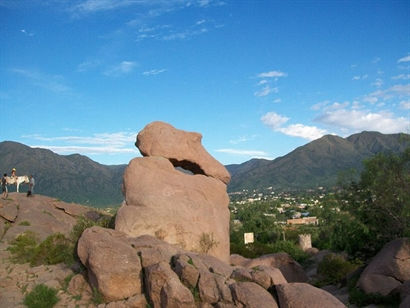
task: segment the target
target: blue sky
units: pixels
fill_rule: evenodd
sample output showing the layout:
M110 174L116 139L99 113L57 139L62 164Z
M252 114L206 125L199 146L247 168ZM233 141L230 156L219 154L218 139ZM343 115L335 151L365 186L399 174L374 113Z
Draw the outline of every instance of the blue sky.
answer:
M364 130L379 131L385 133L410 132L410 1L295 1L227 0L0 0L0 96L2 121L0 139L20 142L30 146L46 148L60 154L80 153L104 164L126 164L139 153L134 144L137 133L148 123L158 120L167 122L180 129L199 132L203 135L202 143L210 153L224 164L241 163L255 157L273 159L326 134L335 134L345 137Z

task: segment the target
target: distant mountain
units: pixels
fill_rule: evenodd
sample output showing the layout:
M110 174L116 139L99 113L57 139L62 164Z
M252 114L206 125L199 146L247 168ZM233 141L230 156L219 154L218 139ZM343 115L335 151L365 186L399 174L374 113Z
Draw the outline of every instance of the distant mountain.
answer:
M410 134L383 134L376 132L363 132L346 138L331 135L327 135L298 148L286 155L273 160L253 159L242 164L230 165L226 166L232 177L231 181L228 187L228 191L238 191L244 189L264 188L272 186L275 190L293 190L309 188L320 186L329 187L336 184L340 172L355 169L360 172L363 160L381 152L400 152L410 145Z
M126 165L118 165L108 166L97 163L87 157L78 154L68 155L59 155L49 150L38 148L32 148L22 144L10 141L0 142L0 169L1 175L6 172L9 176L12 168L17 168L17 175L26 175L33 174L36 182L33 192L53 197L69 202L74 202L89 205L107 206L120 204L123 199L121 187L122 183L122 176ZM27 190L27 185L21 185L21 191Z
M410 134L396 134L386 135L375 132L364 132L346 138L330 135L325 136L298 148L286 155L273 160L253 159L242 164L230 165L226 166L232 177L227 191L237 191L245 188L249 189L272 187L277 190L294 190L324 186L328 187L335 184L339 173L353 168L359 171L362 169L362 161L380 152L400 152L410 145ZM0 143L0 173L10 173L12 168L17 168L17 175L26 175L33 174L36 180L35 193L41 194L60 199L67 202L73 202L87 205L103 207L120 204L123 199L121 186L122 178L126 165L102 165L84 156L78 154L68 155L59 155L49 150L38 148L32 148L16 142L6 141ZM21 191L27 191L27 185L21 185Z

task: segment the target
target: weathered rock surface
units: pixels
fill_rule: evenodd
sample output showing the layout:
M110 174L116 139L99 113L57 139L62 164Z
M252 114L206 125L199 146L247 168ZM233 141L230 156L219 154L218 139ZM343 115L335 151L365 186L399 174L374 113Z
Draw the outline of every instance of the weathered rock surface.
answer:
M279 269L266 265L260 265L253 268L246 268L238 266L231 266L212 256L186 251L180 248L148 235L137 237L131 237L119 231L97 227L93 227L86 230L80 239L77 252L88 271L88 282L102 294L112 307L130 307L129 298L146 298L148 303L154 307L278 307L277 302L271 292L279 286L287 285L286 281ZM107 277L101 280L112 280L109 276L118 278L118 285L127 281L138 281L141 287L130 290L127 294L112 284L110 293L106 291L107 282L103 286L96 277ZM319 294L327 294L320 289ZM114 289L117 295L113 297Z
M382 249L372 260L362 273L358 282L358 286L366 293L378 293L382 295L388 295L393 290L401 286L403 282L410 279L410 238L400 238L387 243Z
M275 300L270 293L263 288L257 284L252 282L238 282L231 285L231 288L235 304L240 307L258 308L263 307L269 307L274 308L278 306Z
M158 156L166 158L172 162L175 167L179 166L196 174L203 174L220 180L227 185L230 180L230 175L226 168L209 154L203 147L201 143L202 135L198 133L185 131L177 129L167 123L157 121L149 124L138 134L136 144L143 156Z
M118 211L115 224L115 229L131 236L137 236L145 234L151 235L187 250L207 253L217 257L226 262L229 262L229 212L228 208L229 200L226 190L226 185L214 178L201 175L188 175L176 170L169 160L159 157L134 158L125 170L124 179L125 203Z
M13 240L20 234L26 231L32 231L37 235L39 240L43 240L48 236L55 233L61 233L68 236L80 215L69 214L60 208L60 203L52 198L40 195L36 195L28 199L24 193L9 193L9 198L6 200L0 199L0 215L10 222L5 233L3 232L2 240L9 242ZM73 204L69 205L72 209L77 208L82 210L77 210L78 213L84 213L90 210L85 207L80 205Z
M248 268L253 268L259 266L267 266L272 268L276 268L280 270L287 282L305 282L309 280L301 265L293 259L286 253L275 253L262 256L258 258L253 259L249 259L235 256L230 259L231 264L236 265L242 266Z
M97 287L106 300L113 301L130 297L141 292L141 274L142 267L138 256L133 248L117 231L98 227L93 227L84 231L78 243L78 255L82 263L88 267L88 278L91 284ZM114 242L113 238L117 239Z
M321 289L315 287L311 285L304 283L289 283L276 286L276 290L278 295L279 303L280 308L317 308L330 307L334 308L341 307L347 307L335 297L329 293Z

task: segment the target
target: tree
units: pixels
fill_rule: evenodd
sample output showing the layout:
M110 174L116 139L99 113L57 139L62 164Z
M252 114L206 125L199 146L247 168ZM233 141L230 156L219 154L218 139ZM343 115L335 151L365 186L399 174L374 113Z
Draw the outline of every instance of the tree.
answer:
M393 239L399 237L410 236L410 148L399 154L378 154L372 158L364 162L364 169L361 175L358 183L352 182L348 187L344 189L341 195L341 208L347 211L361 228L357 228L354 235L364 241L362 251L365 255L371 255L377 252L384 244ZM338 230L344 232L347 230ZM345 237L349 237L348 233Z

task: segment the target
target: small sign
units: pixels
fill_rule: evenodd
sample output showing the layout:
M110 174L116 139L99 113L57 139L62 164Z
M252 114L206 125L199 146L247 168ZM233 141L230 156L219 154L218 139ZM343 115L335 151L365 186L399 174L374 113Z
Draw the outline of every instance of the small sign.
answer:
M255 242L254 241L254 233L252 232L250 233L244 233L244 243L246 244Z

